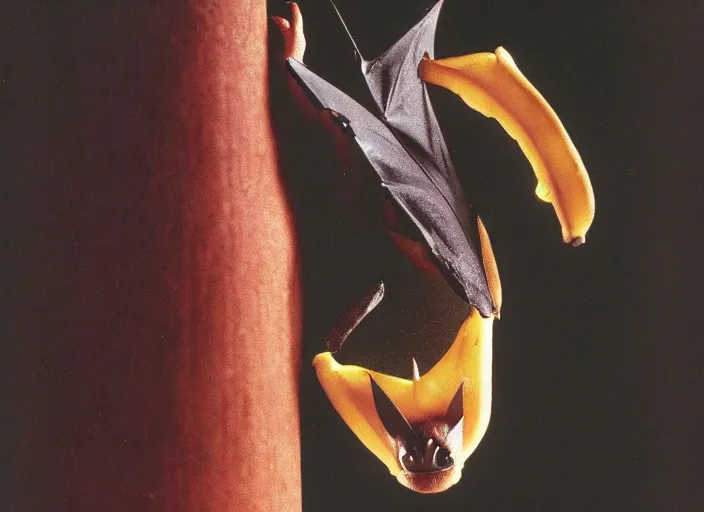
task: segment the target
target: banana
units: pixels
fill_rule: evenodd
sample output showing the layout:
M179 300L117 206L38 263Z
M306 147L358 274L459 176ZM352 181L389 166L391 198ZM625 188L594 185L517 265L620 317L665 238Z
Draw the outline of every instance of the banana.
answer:
M494 53L482 53L437 60L424 57L419 66L419 76L426 82L441 86L459 95L468 106L488 117L495 118L512 138L516 140L529 161L538 181L535 193L541 200L552 203L561 226L563 241L576 246L585 242L586 234L594 218L594 196L589 177L580 156L558 116L539 92L519 70L509 53L499 46Z

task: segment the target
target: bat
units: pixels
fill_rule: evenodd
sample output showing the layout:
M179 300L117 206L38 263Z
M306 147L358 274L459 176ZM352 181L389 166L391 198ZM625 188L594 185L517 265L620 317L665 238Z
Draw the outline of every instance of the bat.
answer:
M364 60L342 19L342 23L361 60L361 69L378 111L372 113L294 58L287 58L288 69L316 109L328 112L340 131L358 145L389 197L389 207L412 227L401 229L393 222L386 228L395 244L420 266L428 262L470 306L469 314L447 353L422 377L414 361L411 381L336 361L332 354L340 349L351 332L384 297L383 282L371 290L336 321L327 340L329 351L316 356L312 365L332 405L363 444L383 462L400 483L419 493L441 492L459 481L464 463L479 444L489 424L491 400L492 327L500 312L502 292L498 271L489 238L482 221L465 198L429 98L426 82L444 87L458 94L469 107L497 120L524 151L538 180L536 194L540 199L552 203L561 226L563 240L576 246L583 243L594 216L594 195L581 158L553 109L518 69L508 52L500 47L494 52L434 60L434 36L442 1L438 1L426 16L378 58ZM299 9L293 5L293 26L276 21L285 36L303 33Z
M320 383L337 412L367 448L382 461L401 484L417 492L432 493L443 491L459 481L464 462L476 448L488 427L491 408L491 378L493 317L483 318L476 308L470 308L469 315L460 328L455 340L447 352L428 372L421 376L413 359L413 377L409 380L352 365L343 365L337 362L330 351L319 354L312 361ZM339 319L327 343L334 352L353 328L383 297L384 287L380 283Z

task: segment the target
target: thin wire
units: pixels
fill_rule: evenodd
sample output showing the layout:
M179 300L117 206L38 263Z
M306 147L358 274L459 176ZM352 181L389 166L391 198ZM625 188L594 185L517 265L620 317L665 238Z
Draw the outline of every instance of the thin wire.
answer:
M358 47L347 26L338 9L334 3L333 0L329 0L331 4L342 24L344 29L346 32L357 54L362 61L365 61Z

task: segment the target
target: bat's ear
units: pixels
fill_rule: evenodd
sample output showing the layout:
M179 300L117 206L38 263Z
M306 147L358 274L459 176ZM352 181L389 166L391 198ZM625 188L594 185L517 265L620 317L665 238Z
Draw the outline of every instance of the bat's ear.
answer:
M449 430L445 439L445 446L449 449L450 453L457 454L462 447L463 435L464 414L463 405L463 387L464 383L461 383L449 406L445 417L448 425Z
M452 429L456 427L463 418L464 414L463 401L463 390L464 382L462 382L449 405L446 413L445 418L449 428Z
M383 425L389 435L395 439L409 439L413 433L413 429L405 417L388 396L384 392L370 375L370 379L375 407Z

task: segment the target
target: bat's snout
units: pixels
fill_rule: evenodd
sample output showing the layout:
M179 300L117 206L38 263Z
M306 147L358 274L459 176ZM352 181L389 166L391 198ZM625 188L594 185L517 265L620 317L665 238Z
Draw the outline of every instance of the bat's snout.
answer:
M414 473L407 471L402 471L397 474L397 480L404 486L416 492L427 494L438 493L446 490L454 485L460 480L461 474L461 467L455 465L444 470L433 472Z

